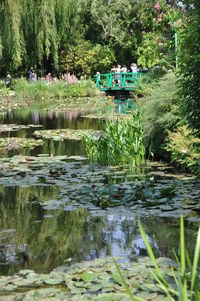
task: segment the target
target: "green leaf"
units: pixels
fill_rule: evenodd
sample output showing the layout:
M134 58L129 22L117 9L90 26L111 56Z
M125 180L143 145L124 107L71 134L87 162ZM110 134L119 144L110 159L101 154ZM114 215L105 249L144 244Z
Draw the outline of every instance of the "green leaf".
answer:
M96 276L93 272L89 271L89 272L86 271L80 275L80 278L85 282L92 282L95 278Z

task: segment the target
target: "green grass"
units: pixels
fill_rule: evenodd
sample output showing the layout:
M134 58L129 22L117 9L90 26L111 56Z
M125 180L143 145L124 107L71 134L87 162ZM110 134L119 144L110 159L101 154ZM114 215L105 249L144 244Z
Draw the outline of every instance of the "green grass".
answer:
M39 80L33 83L31 83L26 80L22 79L14 80L13 88L16 93L16 98L29 99L33 100L35 102L48 101L53 98L60 99L71 97L93 97L98 96L99 92L96 87L94 82L91 80L83 80L78 83L69 84L67 85L65 81L58 80L52 84L49 84L44 81Z

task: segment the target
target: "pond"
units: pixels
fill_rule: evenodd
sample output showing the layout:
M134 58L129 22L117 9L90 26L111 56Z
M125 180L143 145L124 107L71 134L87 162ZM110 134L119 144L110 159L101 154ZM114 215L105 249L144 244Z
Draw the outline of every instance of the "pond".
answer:
M142 169L138 169L131 173L125 168L104 167L89 163L84 156L85 150L81 140L61 140L45 139L45 143L32 149L8 150L3 153L0 160L0 275L10 275L24 268L32 269L39 273L46 273L57 267L83 261L106 257L111 255L123 257L125 261L130 261L147 255L146 250L137 225L137 219L140 218L156 256L166 256L173 257L173 250L179 253L179 220L181 213L185 218L185 236L187 249L192 253L196 234L200 220L200 180L190 175L178 173L170 166L159 162L149 163ZM69 128L74 130L89 129L97 130L102 129L104 122L99 120L82 117L78 112L68 112L60 114L56 112L42 112L25 110L11 111L0 117L0 123L6 125L24 125L29 127L2 132L1 137L13 137L34 138L33 133L38 128L44 130L64 129Z

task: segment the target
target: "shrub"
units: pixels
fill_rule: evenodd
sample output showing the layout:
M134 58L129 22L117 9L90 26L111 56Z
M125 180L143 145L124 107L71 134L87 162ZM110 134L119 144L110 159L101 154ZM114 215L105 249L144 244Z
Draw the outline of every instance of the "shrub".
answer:
M200 92L200 87L199 83L200 79L200 53L199 49L200 45L200 0L195 0L191 2L194 9L188 9L187 12L189 16L185 21L185 25L180 34L181 37L180 42L180 46L181 50L179 53L179 59L180 75L179 82L180 92L179 90L180 98L180 107L182 115L191 128L200 129L200 102L199 98Z
M200 175L200 151L199 153L200 145L200 140L197 136L198 131L193 131L186 126L181 126L174 134L173 132L169 132L168 140L166 148L166 150L170 152L171 154L172 161L174 162L181 167L185 169L189 169L190 171Z
M73 73L75 72L78 76L84 75L89 76L97 71L102 71L110 69L111 65L116 61L114 53L112 49L105 45L103 46L99 44L93 45L91 42L82 40L83 41L79 41L78 45L71 47L66 51L62 53L60 61L61 70Z
M168 133L167 131L176 128L177 125L180 119L179 114L179 109L177 103L177 98L175 95L176 91L175 76L172 72L162 77L159 82L156 86L151 95L138 100L138 106L140 111L142 115L142 121L144 129L144 139L149 153L153 153L155 157L164 157L168 154L164 150L164 143Z

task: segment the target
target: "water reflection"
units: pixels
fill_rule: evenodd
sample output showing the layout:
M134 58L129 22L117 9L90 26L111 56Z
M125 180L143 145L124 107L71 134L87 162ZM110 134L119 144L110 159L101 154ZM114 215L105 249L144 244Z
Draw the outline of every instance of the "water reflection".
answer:
M0 242L0 266L1 274L10 274L23 268L30 268L40 272L48 272L54 268L66 262L70 258L75 262L85 260L90 260L100 257L104 257L108 255L123 256L128 259L146 255L145 247L142 239L139 233L135 215L125 208L119 208L114 212L111 210L99 210L97 214L91 214L87 208L78 208L74 210L63 211L62 209L48 211L42 208L40 204L50 199L59 199L59 188L55 186L47 187L7 187L0 186L0 227L1 231ZM160 256L173 256L172 246L177 251L179 247L179 224L175 219L150 217L144 217L141 220L156 255ZM190 229L186 229L186 239L190 252L192 247L191 238L194 238L196 227L192 228L190 224Z
M11 274L23 268L31 268L38 272L48 272L54 268L67 262L70 257L73 262L93 259L109 255L124 256L127 260L146 255L146 250L137 225L134 208L124 207L111 208L104 210L96 207L92 209L91 198L95 198L94 189L97 197L101 200L100 189L106 190L102 193L102 200L105 201L107 192L113 184L120 184L121 193L124 182L124 194L130 187L126 184L135 181L136 174L122 176L119 172L113 175L113 171L103 174L99 174L99 167L95 177L89 177L96 171L94 166L75 164L75 165L62 162L52 167L61 172L59 177L52 177L51 172L51 166L40 163L36 169L33 165L31 172L12 171L12 163L11 169L2 174L2 180L7 187L0 185L0 274ZM57 129L61 128L84 129L99 129L104 125L94 119L82 118L78 112L66 112L61 114L53 111L42 112L38 111L22 110L10 111L5 115L0 115L0 123L11 124L11 123L29 125L29 124L42 125L43 129ZM156 255L173 257L173 249L179 250L179 221L175 218L159 218L151 215L149 208L143 208L144 215L140 218ZM6 152L2 155L9 157L17 154L28 155L46 154L50 156L65 155L80 155L85 154L84 145L79 141L59 141L47 140L44 145L31 150L26 149ZM163 184L168 186L171 170L167 170L163 183L157 181L163 178L163 170L159 170L159 176L152 171L146 190L141 190L139 197L147 199L155 195ZM186 227L185 236L187 247L191 253L198 224L188 223ZM32 137L34 127L14 132L5 133L5 135L28 138ZM51 200L58 202L61 198L65 198L67 203L60 203L58 207L51 210L41 205L45 202ZM193 201L197 199L198 189L192 182L190 189L185 191L186 196L193 189ZM175 183L179 189L184 190L180 183ZM140 180L145 178L144 172L141 171ZM76 207L71 204L77 198ZM143 210L140 203L137 210ZM79 191L84 186L82 191L83 199ZM165 217L167 213L170 208L166 208ZM168 202L163 197L163 203ZM150 205L156 206L155 201ZM93 191L91 196L88 192ZM177 208L177 199L175 204ZM182 209L183 205L179 203Z
M100 129L102 121L98 120L99 119L82 118L80 112L76 111L68 111L60 113L56 111L42 111L26 109L21 110L12 110L8 111L6 115L0 116L0 123L9 124L16 124L31 125L29 124L40 125L45 129L61 129L65 128L80 129Z
M80 112L76 111L69 111L61 113L54 111L36 111L28 109L22 110L9 110L6 115L0 116L0 123L8 124L27 125L41 125L41 129L63 129L67 128L76 129L91 129L98 130L104 126L104 122L101 120L81 117ZM61 141L45 140L43 146L36 147L32 150L28 149L22 149L6 151L3 153L3 157L11 157L15 155L25 155L29 156L32 155L34 156L43 153L56 156L63 155L85 155L85 148L81 141ZM29 127L29 128L6 132L1 133L1 137L8 137L35 138L33 134L37 128L33 127Z

